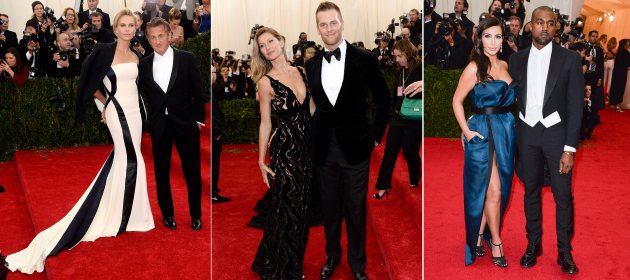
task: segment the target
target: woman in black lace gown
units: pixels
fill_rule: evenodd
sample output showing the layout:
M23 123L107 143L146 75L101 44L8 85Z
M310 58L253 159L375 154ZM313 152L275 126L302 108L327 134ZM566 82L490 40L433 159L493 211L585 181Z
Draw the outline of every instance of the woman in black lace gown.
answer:
M259 164L263 179L271 191L271 210L264 229L264 233L251 268L263 279L303 279L302 265L308 239L309 220L307 209L309 197L308 189L312 176L312 167L309 150L310 109L314 107L307 88L305 75L302 70L291 66L287 60L285 50L285 38L273 29L265 27L258 30L255 36L256 46L253 51L252 66L254 79L257 83L260 104L261 118L259 133ZM279 118L278 126L272 134L271 115L272 110ZM267 147L269 147L270 163L266 166L265 159Z

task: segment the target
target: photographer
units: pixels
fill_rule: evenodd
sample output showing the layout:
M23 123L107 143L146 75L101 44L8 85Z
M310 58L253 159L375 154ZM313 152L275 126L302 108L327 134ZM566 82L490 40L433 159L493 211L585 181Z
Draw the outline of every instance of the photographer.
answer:
M256 92L255 84L251 76L251 67L250 63L251 59L249 55L243 55L242 59L237 61L235 70L232 74L231 78L236 82L236 98L255 98L255 90Z
M99 12L95 12L90 15L90 20L92 25L91 32L96 43L111 43L115 41L115 37L112 31L104 28L103 23L103 16ZM86 33L90 30L89 25L85 30Z
M403 24L402 28L403 27L409 28L411 41L415 46L418 46L421 42L422 30L422 26L420 20L419 21L420 16L419 11L416 9L411 9L408 14L409 19L408 24Z
M584 76L586 83L590 84L592 90L591 99L593 104L592 109L596 112L604 108L603 78L604 74L604 50L597 44L598 32L599 31L593 30L589 32L589 41L587 45L586 55L591 57L592 59Z
M49 8L45 8L43 4L39 1L34 1L32 4L33 15L31 19L27 22L27 26L29 21L33 21L37 23L36 29L39 34L39 38L44 44L52 46L55 38L55 32L53 26L54 15L54 11Z
M57 42L57 51L52 56L52 63L50 67L51 71L49 76L61 78L69 78L79 76L81 69L82 62L78 50L73 48L68 34L64 33L60 33L57 37L56 44Z
M0 57L4 57L5 51L12 47L17 48L18 46L18 42L16 33L9 30L9 19L8 15L0 13Z
M505 40L503 41L502 50L498 57L500 59L507 62L512 54L517 52L522 49L524 49L531 45L531 41L529 41L521 36L520 35L521 26L522 26L520 17L515 16L511 16L509 19L509 31L505 35Z
M143 22L148 23L153 17L160 17L168 21L168 13L172 7L165 4L165 0L144 0L142 7L142 14Z
M29 75L30 78L43 77L47 76L48 62L50 59L49 45L45 41L39 40L42 37L41 32L37 32L38 24L36 20L31 19L27 23L22 38L19 43L20 52L23 56L25 62L29 67L30 70Z
M150 45L146 36L145 26L141 12L135 11L134 16L137 22L137 27L136 34L131 41L131 45L135 50L139 52L145 57L146 57L153 53L153 49Z
M458 22L459 22L458 26L460 27L458 31L462 37L466 38L472 44L473 33L472 32L474 24L470 19L468 19L466 14L469 7L468 0L455 0L454 7L454 13L449 14L449 18Z
M592 94L592 86L588 82L585 86L585 91L584 102L583 115L581 127L580 132L580 139L582 140L587 139L591 139L593 132L595 128L600 122L600 117L597 112L597 110L592 109L592 102L591 98Z
M79 48L80 44L80 38L76 34L82 30L79 27L78 22L74 8L69 7L65 9L64 8L63 17L59 19L54 23L55 29L56 34L65 33L68 35L72 44L72 47Z
M224 63L220 68L219 73L221 74L217 78L217 80L212 89L213 95L216 94L217 98L215 99L218 101L232 99L236 97L235 95L230 95L230 84L235 92L236 90L236 83L229 77L230 67Z
M436 26L433 38L428 44L427 51L437 59L435 65L440 69L460 69L465 67L468 62L467 58L470 48L468 42L459 34L455 32L457 26L455 22L447 19L446 21L439 22Z
M435 30L438 23L443 21L442 17L435 12L436 5L435 0L425 0L424 3L425 14L424 19L424 28L427 32L424 32L423 44L429 44L429 42L433 41L433 37L438 34L432 31ZM437 59L435 56L435 52L428 47L425 50L425 64L437 65Z
M22 87L25 83L27 79L29 71L29 67L23 64L22 61L21 56L16 48L12 47L8 49L4 55L4 59L0 59L0 82L7 81L14 84L19 87Z
M384 34L380 34L382 35L376 39L375 43L379 46L371 51L378 56L377 57L380 69L388 69L393 66L394 62L392 58L392 54L388 47L390 40L388 36Z
M88 10L79 13L79 23L78 23L82 30L85 30L91 21L91 15L96 12L97 12L101 15L102 27L111 31L112 27L110 22L110 18L108 14L104 12L99 8L98 9L99 0L87 0L88 6Z
M299 35L298 42L292 46L293 56L294 54L294 60L297 60L302 54L303 56L302 50L304 49L303 46L305 44L309 41L307 39L307 35L305 32L301 32ZM298 55L298 51L299 49L300 53Z

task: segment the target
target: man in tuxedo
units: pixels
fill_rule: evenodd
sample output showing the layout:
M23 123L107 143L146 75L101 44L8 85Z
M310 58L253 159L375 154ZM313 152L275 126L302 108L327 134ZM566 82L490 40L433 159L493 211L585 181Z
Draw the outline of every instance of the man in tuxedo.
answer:
M203 99L201 77L194 54L170 47L171 32L169 24L163 18L155 17L146 25L147 37L153 49L154 53L142 59L140 66L140 87L147 95L149 99L149 130L151 134L158 201L166 228L176 229L170 182L170 169L173 141L181 160L181 164L188 191L188 201L193 230L198 230L202 227L201 216L201 179L200 156L200 130L205 120L205 107Z
M87 26L90 21L90 16L95 12L99 12L102 16L102 27L111 31L112 28L109 15L98 8L99 0L87 0L88 6L88 10L80 12L78 15L79 19L79 25L83 29L87 28Z
M589 32L589 41L592 47L588 49L586 55L593 57L587 68L585 75L585 81L592 86L592 93L591 97L592 105L592 109L595 113L604 108L605 103L603 83L604 69L604 52L597 42L598 36L598 30L593 30Z
M348 246L347 259L355 279L368 279L365 274L366 260L366 200L371 152L380 143L388 121L391 106L387 85L379 69L377 58L374 54L357 48L343 39L342 34L344 23L339 7L332 2L321 2L316 11L317 29L324 43L325 50L306 62L308 83L316 108L313 116L311 137L313 160L316 175L320 190L324 219L327 257L320 274L321 280L330 278L342 255L341 242L342 217L345 217ZM365 109L368 91L372 93L372 99L375 104L374 124L370 125Z
M0 58L4 58L5 51L12 47L18 48L18 42L17 38L16 33L9 30L9 19L8 15L0 13Z
M218 187L220 171L220 158L223 144L227 135L225 126L225 117L223 112L217 101L217 96L213 94L211 102L212 102L212 152L211 177L212 175L211 188L212 193L211 202L214 203L221 203L230 201L230 198L219 195L219 187ZM211 65L211 84L214 85L217 80L216 68Z
M93 12L89 17L91 22L93 26L93 31L92 29L94 40L98 43L111 43L115 41L115 35L111 30L104 28L103 23L104 25L103 17L100 12Z
M535 9L532 14L532 46L512 55L509 64L509 72L513 79L519 82L521 87L518 93L518 108L519 120L517 124L517 146L519 157L517 161L517 174L524 184L525 188L524 206L525 210L528 245L520 261L521 267L527 268L535 265L537 257L541 255L542 228L541 191L543 184L545 162L549 168L551 187L556 205L556 227L558 254L557 262L561 265L562 271L569 274L577 273L578 269L571 254L571 241L574 231L574 208L572 190L572 170L576 150L579 140L584 92L584 80L581 69L581 58L577 52L571 51L551 42L557 29L557 16L550 7L542 6Z

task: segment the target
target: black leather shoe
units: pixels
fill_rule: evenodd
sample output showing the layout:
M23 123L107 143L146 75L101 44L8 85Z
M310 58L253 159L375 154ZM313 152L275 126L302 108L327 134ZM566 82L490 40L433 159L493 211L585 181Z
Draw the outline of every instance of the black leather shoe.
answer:
M7 278L9 269L8 268L8 264L5 260L5 258L0 252L0 278L1 280L5 280Z
M520 261L520 263L521 267L526 268L532 267L537 263L536 258L542 254L542 248L541 244L536 244L528 243L527 249L526 250Z
M559 253L558 256L557 262L560 266L561 264L562 272L563 272L567 274L574 274L578 273L578 268L575 263L571 254L572 253Z
M368 278L366 274L362 272L356 272L358 273L354 273L354 279L357 280L368 280Z
M199 218L196 218L192 219L192 226L193 230L195 230L197 231L201 229L202 225L201 219Z
M5 190L0 184L0 193L6 192L5 191Z
M231 199L226 197L221 196L217 194L211 198L212 203L220 203L227 202L231 201Z
M320 279L329 279L333 273L335 269L335 268L339 263L339 259L335 259L327 256L326 261L321 270L320 277Z
M166 217L168 218L164 218L164 225L168 228L172 230L174 230L176 229L176 225L175 221L173 217Z

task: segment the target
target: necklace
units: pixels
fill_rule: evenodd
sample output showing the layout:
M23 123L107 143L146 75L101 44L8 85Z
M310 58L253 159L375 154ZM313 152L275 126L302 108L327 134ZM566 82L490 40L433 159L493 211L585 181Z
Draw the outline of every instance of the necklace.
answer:
M408 79L411 74L412 71L409 71L409 73L405 79L405 68L403 68L402 70L401 77L403 90L405 87L405 83L407 79Z

